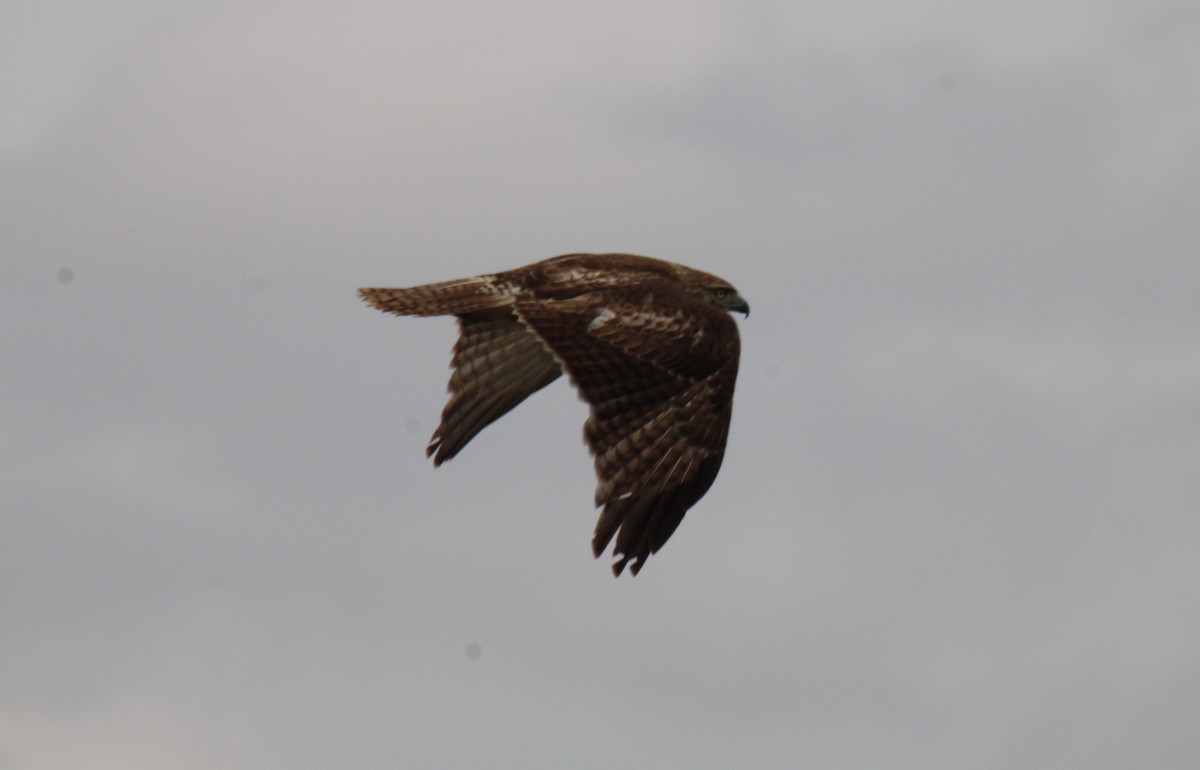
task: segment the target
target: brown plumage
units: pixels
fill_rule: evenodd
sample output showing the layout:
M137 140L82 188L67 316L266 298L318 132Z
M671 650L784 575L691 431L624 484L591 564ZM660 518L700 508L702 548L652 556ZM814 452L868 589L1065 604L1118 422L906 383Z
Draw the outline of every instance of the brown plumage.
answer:
M726 280L677 264L629 254L567 254L506 272L403 289L360 288L362 298L378 309L399 315L456 315L461 333L454 349L449 401L427 449L436 466L456 455L479 431L566 371L591 410L583 434L594 456L598 480L594 504L603 507L593 537L593 551L598 558L615 536L613 572L619 576L628 562L633 575L667 541L687 511L709 489L721 465L729 426L740 347L737 326L727 311L750 312L747 304Z

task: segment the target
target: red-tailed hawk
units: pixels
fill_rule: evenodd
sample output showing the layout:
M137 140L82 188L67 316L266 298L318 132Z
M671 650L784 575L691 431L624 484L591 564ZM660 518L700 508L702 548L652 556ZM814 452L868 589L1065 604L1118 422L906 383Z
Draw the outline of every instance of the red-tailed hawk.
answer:
M478 432L566 371L591 410L583 434L594 456L598 482L594 504L603 507L593 537L593 552L599 558L615 535L613 572L619 576L628 562L633 575L668 540L688 509L708 491L721 465L728 433L740 346L737 326L727 311L749 312L748 305L728 282L709 274L667 261L626 254L567 254L505 272L402 289L364 287L359 294L375 308L401 316L457 315L461 332L454 349L449 400L426 451L438 466L458 453Z

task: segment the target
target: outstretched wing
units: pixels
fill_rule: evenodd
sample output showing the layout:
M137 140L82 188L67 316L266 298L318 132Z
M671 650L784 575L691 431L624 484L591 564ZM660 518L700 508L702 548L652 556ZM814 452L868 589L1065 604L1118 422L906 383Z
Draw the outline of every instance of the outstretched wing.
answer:
M687 510L709 489L721 465L729 426L740 346L735 322L724 311L690 297L672 286L656 284L636 288L597 292L567 300L516 299L515 312L554 352L591 408L584 435L594 455L599 480L595 504L603 506L593 540L593 550L598 557L616 535L613 570L618 576L629 561L632 574L671 537Z
M557 379L562 373L561 367L534 333L517 319L509 306L480 312L459 315L460 335L455 345L452 363L453 371L448 387L451 397L443 411L441 422L430 441L426 453L434 456L435 466L453 457L482 429L512 409L533 393Z
M452 362L453 373L448 386L451 396L443 412L441 421L426 450L437 466L453 457L481 430L561 375L561 367L536 336L515 317L512 308L513 296L520 288L502 276L485 275L407 288L360 288L362 298L378 309L399 315L433 315L454 314L459 318L460 334L455 346Z

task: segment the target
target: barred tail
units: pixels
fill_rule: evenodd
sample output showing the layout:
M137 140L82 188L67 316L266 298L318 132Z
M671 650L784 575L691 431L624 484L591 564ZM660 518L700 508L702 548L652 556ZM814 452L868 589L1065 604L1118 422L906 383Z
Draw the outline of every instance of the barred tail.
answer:
M440 315L457 315L511 305L514 287L504 282L498 281L496 276L487 275L471 278L454 280L408 288L360 288L359 295L370 305L382 311L399 315L431 316Z

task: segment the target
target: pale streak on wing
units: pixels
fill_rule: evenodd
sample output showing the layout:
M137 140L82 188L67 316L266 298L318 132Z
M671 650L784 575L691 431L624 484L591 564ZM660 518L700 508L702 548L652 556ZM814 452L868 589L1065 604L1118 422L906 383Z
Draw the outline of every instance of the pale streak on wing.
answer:
M454 456L485 427L515 407L530 395L558 378L562 371L558 362L538 338L507 308L484 312L459 316L460 335L455 347L452 363L453 371L449 385L451 397L443 412L441 422L427 448L427 455L434 455L434 464L438 465Z

